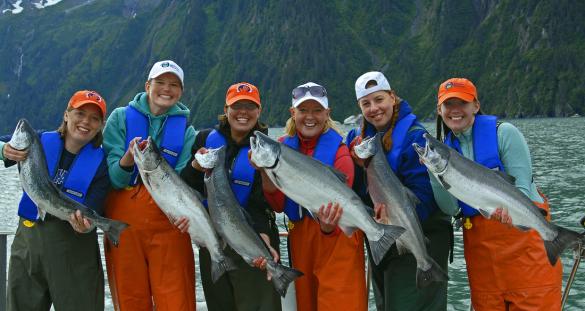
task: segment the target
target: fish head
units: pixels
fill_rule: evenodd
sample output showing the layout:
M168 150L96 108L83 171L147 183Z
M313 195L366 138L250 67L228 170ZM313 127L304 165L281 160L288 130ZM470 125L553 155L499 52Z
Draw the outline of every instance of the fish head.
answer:
M155 143L150 136L147 139L139 143L135 143L133 147L133 152L134 160L137 166L143 171L149 172L155 170L160 164L163 159L158 148Z
M8 143L11 147L17 150L24 150L28 148L32 143L36 135L37 135L35 131L31 126L26 119L20 119L14 131L10 141Z
M381 139L382 135L379 133L371 138L367 138L360 143L354 146L353 150L357 157L361 159L367 159L371 157L376 154L377 150L381 147Z
M220 163L220 157L225 160L225 147L221 147L216 149L206 149L206 153L199 153L199 152L195 154L195 158L200 166L205 169L212 169L218 164L216 163Z
M271 168L275 166L277 162L280 155L281 147L279 142L274 140L267 135L264 134L259 131L255 131L254 136L250 137L251 159L256 166L260 167Z
M439 174L443 172L446 168L448 164L450 153L449 147L433 137L430 134L426 133L422 136L426 139L426 145L422 147L416 143L413 143L413 146L419 157L425 166L433 173Z

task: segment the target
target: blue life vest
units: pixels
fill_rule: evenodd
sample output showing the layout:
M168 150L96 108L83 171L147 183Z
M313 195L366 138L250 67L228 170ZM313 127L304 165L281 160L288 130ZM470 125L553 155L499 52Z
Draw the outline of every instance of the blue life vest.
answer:
M497 117L488 115L476 115L473 127L473 141L474 161L490 169L497 169L503 172L504 168L499 156L497 130ZM468 217L474 216L479 214L478 210L458 200L458 203L461 209L463 216ZM445 139L445 144L453 148L462 154L462 152L458 140L454 138L452 132L449 132Z
M61 189L67 196L80 203L85 203L87 192L105 155L102 147L94 147L92 143L87 143L80 151L71 165L67 176L63 184ZM55 176L64 146L59 132L46 132L41 135L41 143L43 147L50 178ZM23 195L19 204L18 215L30 221L36 221L38 218L38 211L37 207L27 194L23 190Z
M336 155L340 144L342 143L343 137L334 130L330 129L319 137L312 157L329 166L333 167ZM291 221L300 221L306 213L303 213L303 208L298 203L287 197L285 197L285 204L284 211L285 213ZM298 151L300 147L300 141L297 135L290 137L286 137L283 142L286 145Z
M174 168L178 161L179 156L183 148L185 132L187 125L187 117L180 115L167 116L164 126L161 142L159 148L164 159L168 162L170 166ZM130 141L136 137L141 137L145 140L149 135L149 118L133 107L127 106L125 111L126 119L126 150L130 143ZM137 184L138 170L135 165L129 186L134 186Z
M252 187L254 183L255 169L250 163L248 157L249 146L242 146L240 149L231 166L229 179L232 191L236 197L239 203L242 207L247 208L250 195L252 191ZM213 148L215 149L223 146L227 146L227 140L219 131L214 130L211 131L206 140L205 148Z

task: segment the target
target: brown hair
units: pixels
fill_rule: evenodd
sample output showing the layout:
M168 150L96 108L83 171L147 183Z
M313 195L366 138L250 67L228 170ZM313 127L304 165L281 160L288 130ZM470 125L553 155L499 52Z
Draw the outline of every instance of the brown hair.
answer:
M102 129L100 129L91 141L94 147L98 147L102 144L103 140L103 136ZM67 122L63 118L62 122L56 131L61 134L60 135L61 139L65 140L67 133ZM74 110L74 108L70 108L66 109L66 113L67 112ZM100 117L103 125L104 121L100 114Z
M382 139L382 143L386 152L392 148L393 141L392 140L392 134L398 118L400 107L402 100L393 90L388 91L384 91L392 95L394 95L395 99L395 103L393 107L393 113L392 117L390 121L390 125L388 131L384 135ZM365 135L365 130L367 125L369 124L364 117L361 124L360 129L360 137L363 139ZM375 81L371 81L366 84L366 89L375 85Z

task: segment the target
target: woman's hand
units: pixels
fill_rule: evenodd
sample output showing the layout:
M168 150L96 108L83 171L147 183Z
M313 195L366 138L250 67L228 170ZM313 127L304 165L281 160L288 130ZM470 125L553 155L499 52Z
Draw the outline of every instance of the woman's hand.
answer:
M350 154L353 161L355 165L359 166L363 168L365 165L365 159L362 159L358 157L355 153L354 148L355 146L361 144L362 140L361 136L356 136L349 145Z
M386 225L390 224L389 218L387 213L386 206L384 203L375 203L374 206L374 220L379 223L386 224Z
M135 137L130 141L129 146L125 153L120 160L119 163L121 167L133 167L135 163L134 161L133 148L136 143L140 143L140 142L142 138L140 137Z
M27 158L28 154L28 150L19 150L15 149L8 143L7 142L4 146L3 151L2 149L4 159L6 159L18 162L23 161Z
M179 229L181 233L186 233L188 230L190 225L189 222L188 218L184 217L180 217L179 219L175 220L173 224Z
M490 216L490 219L492 219L508 225L512 225L512 220L510 215L509 214L507 209L502 207L498 207Z
M278 252L270 245L270 239L267 234L263 233L259 233L260 236L266 245L270 252L273 258L273 261L276 263L280 260ZM267 259L261 256L252 260L253 266L254 266L262 270L266 270L266 266L268 262ZM268 270L267 275L267 280L270 281L272 277L272 275Z
M202 172L206 172L206 169L201 166L198 162L195 156L191 162L191 166L196 170ZM201 148L197 150L196 154L205 154L209 151L204 147L201 147Z
M343 209L338 205L340 204L336 202L334 205L331 201L326 206L322 205L319 210L318 217L321 230L325 233L328 234L334 231L337 227L339 221L343 213Z
M77 212L71 214L70 217L69 222L74 230L79 233L86 233L90 231L91 231L92 227L90 220L82 216L82 214L80 210L75 211Z

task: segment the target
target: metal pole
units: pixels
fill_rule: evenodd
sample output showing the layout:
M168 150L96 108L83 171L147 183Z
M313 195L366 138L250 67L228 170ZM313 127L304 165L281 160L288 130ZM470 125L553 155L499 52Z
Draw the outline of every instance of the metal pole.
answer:
M6 287L7 281L6 277L7 257L7 234L3 232L0 232L0 310L5 311L7 307L6 300Z
M567 281L563 295L562 300L562 305L561 310L563 310L566 302L568 298L571 287L574 281L575 276L582 258L584 258L585 256L585 248L581 245L580 244L578 250L575 254L575 262L572 269L571 273Z

